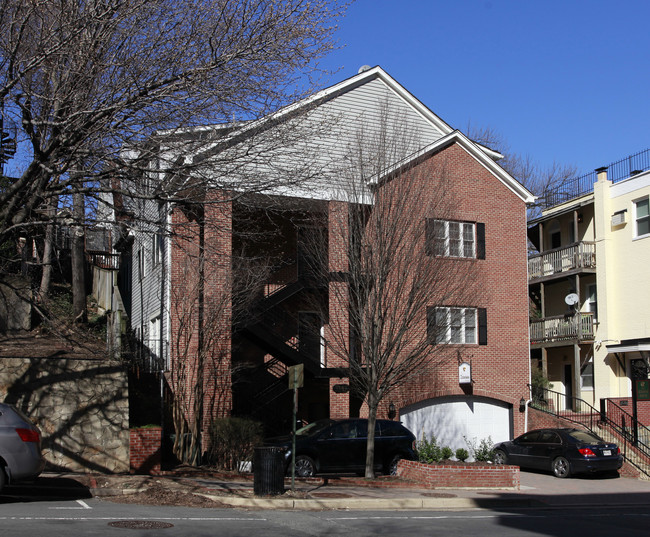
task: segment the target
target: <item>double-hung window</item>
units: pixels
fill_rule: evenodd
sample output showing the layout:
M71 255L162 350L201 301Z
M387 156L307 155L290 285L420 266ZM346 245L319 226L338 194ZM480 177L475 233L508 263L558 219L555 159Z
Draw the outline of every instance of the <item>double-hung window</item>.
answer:
M426 219L426 254L443 257L472 258L485 259L485 225L480 223L434 219Z
M650 211L649 198L648 197L635 201L635 237L640 237L650 235Z
M429 340L433 344L476 344L483 345L487 344L487 327L486 310L482 308L460 307L428 307L427 312L427 328Z

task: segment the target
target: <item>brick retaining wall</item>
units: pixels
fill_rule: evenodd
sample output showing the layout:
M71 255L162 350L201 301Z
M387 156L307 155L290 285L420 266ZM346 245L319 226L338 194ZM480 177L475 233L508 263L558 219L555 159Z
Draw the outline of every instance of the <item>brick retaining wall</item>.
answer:
M518 466L502 465L495 465L427 464L414 461L402 460L398 464L398 476L408 479L428 488L466 488L477 489L488 488L511 489L520 490L520 470Z
M139 428L130 430L130 469L131 473L144 474L159 474L161 471L161 464L162 458L161 447L162 429L159 427L151 427L149 428Z

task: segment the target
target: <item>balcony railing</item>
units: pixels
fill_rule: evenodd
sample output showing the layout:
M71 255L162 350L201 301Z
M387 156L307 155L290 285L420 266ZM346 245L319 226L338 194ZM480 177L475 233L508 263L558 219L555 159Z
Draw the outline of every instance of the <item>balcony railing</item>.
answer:
M529 258L528 262L529 280L535 279L584 268L595 269L596 265L595 242L581 242L567 247L559 248L545 252Z
M594 313L578 313L572 316L562 316L548 317L537 320L531 320L530 325L530 337L531 343L540 343L560 341L579 341L592 340L594 336Z

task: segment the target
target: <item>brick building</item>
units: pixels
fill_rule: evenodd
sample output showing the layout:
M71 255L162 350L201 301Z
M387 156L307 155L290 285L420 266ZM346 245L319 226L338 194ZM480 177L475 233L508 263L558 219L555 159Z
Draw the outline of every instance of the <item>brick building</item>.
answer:
M260 121L215 130L215 138L228 139L219 153L236 155L209 169L214 149L193 156L195 162L206 162L204 174L214 174L213 188L203 192L201 202L177 195L177 202L148 209L159 212L159 224L135 234L131 326L148 351L152 366L163 371L172 391L188 387L188 415L196 410L196 394L201 394L204 427L212 416L233 414L257 417L272 432L290 428L292 393L288 388L287 368L302 363L305 383L299 391L299 418L308 422L325 417L364 415L367 411L364 393L350 388L350 360L363 360L364 334L354 320L353 261L370 268L394 251L382 252L380 228L368 224L378 212L406 237L405 277L388 276L382 294L400 323L425 274L437 291L411 313L403 338L407 343L393 356L397 365L417 346L427 343L415 372L388 392L379 406L379 417L397 416L419 436L434 434L440 442L455 448L484 439L505 440L525 431L525 413L520 413L520 400L528 398L529 356L526 239L526 205L534 197L496 163L501 156L450 127L380 68L375 66ZM352 224L359 214L364 217L362 229Z

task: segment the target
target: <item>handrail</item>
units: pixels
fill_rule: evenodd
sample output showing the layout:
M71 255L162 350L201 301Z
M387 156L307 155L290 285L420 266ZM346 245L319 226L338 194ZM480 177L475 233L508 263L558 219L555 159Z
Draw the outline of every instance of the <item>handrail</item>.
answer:
M624 451L626 451L628 442L641 456L637 462L629 461L638 469L650 477L650 429L639 422L630 414L611 399L603 399L601 405L603 407L600 412L606 415L608 424L617 432L624 442Z
M634 418L610 399L601 400L601 409L598 410L582 399L575 397L568 397L564 394L539 386L528 385L531 396L530 407L584 427L595 434L601 434L597 426L607 426L619 437L623 440L623 446L619 446L626 461L643 473L650 476L650 429L636 422L639 433L635 439L633 431ZM628 447L632 453L638 457L630 457Z
M534 343L577 339L582 341L585 340L590 340L594 338L594 314L591 312L578 312L571 316L563 315L530 320L530 341Z
M567 397L565 394L541 387L528 385L528 386L531 392L531 407L544 412L549 413L566 420L583 426L592 432L596 432L596 426L601 420L601 412L585 401L576 397Z
M571 245L544 251L541 253L529 256L528 263L529 280L562 273L572 270L588 268L592 269L596 268L596 255L595 242L587 241L582 241Z

